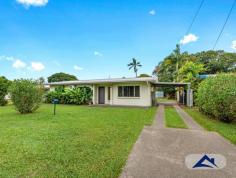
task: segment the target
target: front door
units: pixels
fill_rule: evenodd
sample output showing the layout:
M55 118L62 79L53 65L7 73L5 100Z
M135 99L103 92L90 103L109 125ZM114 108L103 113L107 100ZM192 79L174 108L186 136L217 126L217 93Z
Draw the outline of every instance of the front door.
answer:
M98 96L99 94L98 103L101 104L105 104L105 87L99 87L99 91Z

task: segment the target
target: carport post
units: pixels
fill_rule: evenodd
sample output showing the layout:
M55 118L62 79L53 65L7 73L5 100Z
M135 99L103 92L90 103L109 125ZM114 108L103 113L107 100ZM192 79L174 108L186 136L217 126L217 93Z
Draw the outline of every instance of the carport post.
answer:
M193 90L191 88L191 84L188 84L187 95L187 106L192 107L193 105Z

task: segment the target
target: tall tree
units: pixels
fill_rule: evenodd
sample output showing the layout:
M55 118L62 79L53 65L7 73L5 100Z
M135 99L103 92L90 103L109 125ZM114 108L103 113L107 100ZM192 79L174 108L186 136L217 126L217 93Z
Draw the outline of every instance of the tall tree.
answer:
M142 67L141 63L139 62L134 58L132 58L132 62L128 64L129 70L133 68L134 71L137 78L138 74L137 76L138 68L138 67Z
M226 52L222 50L215 51L211 50L207 51L203 51L195 54L196 57L199 62L204 64L204 65L206 69L204 73L207 74L214 74L222 72L236 72L236 53L232 53Z
M176 62L176 74L177 78L176 78L178 82L178 74L180 59L180 54L181 56L180 49L180 45L178 44L177 43L176 47L173 52Z
M76 76L68 74L61 72L60 73L56 73L48 77L48 81L49 83L54 82L67 81L78 80Z

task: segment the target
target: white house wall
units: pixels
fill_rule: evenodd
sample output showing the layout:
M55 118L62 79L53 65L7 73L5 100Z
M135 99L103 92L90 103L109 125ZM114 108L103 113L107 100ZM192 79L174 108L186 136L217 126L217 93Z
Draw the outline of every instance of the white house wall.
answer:
M102 84L96 86L96 91L98 91L97 87L101 86L105 87L105 104L125 106L151 106L151 86L149 83L143 82L141 83L123 83L108 85L109 84L103 85ZM118 97L118 86L140 86L140 97ZM111 87L111 100L108 100L108 87ZM98 92L96 92L96 105L98 102Z
M143 106L148 107L146 106L151 106L152 102L151 101L151 87L150 83L146 82L140 82L138 83L126 83L108 84L104 84L88 85L86 86L90 86L93 90L93 104L98 104L98 97L99 99L98 92L98 86L105 87L105 104L111 105L126 106ZM118 86L140 86L140 97L118 97ZM110 100L108 100L108 87L111 87L111 95ZM50 90L51 91L55 90L55 87L51 85ZM70 86L66 86L66 88L70 88Z

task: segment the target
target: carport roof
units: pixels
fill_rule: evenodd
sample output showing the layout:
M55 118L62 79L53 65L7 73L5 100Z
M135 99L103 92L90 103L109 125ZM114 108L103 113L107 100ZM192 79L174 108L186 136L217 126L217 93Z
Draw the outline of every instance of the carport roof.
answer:
M152 83L154 86L159 87L181 87L191 85L191 83L187 83L177 82L157 82L159 81Z

